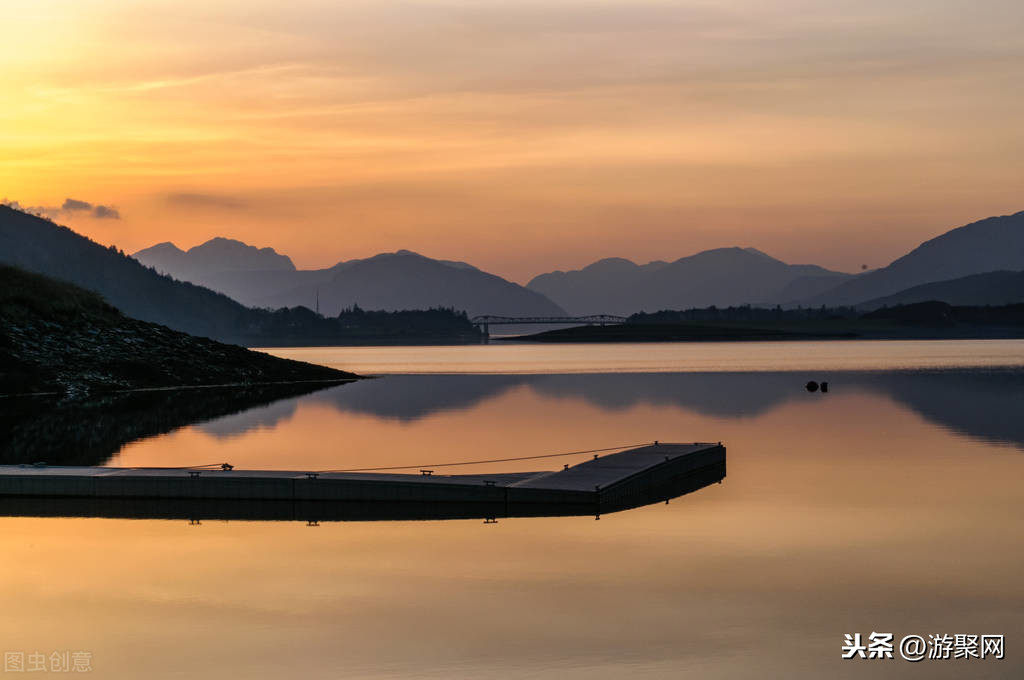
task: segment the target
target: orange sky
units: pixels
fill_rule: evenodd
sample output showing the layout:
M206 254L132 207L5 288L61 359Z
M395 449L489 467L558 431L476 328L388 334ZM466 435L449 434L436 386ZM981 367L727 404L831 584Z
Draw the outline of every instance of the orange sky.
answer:
M94 238L132 251L167 239L187 248L218 234L277 249L305 268L407 247L440 258L461 259L520 282L548 269L577 267L604 256L670 260L717 245L755 246L787 261L816 263L844 270L883 265L926 238L974 219L1024 210L1024 42L1019 39L1024 7L1018 0L860 0L585 1L369 0L5 0L0 77L0 196L31 206L60 206L67 197L118 208L121 219L97 219L85 211L65 212L56 219Z

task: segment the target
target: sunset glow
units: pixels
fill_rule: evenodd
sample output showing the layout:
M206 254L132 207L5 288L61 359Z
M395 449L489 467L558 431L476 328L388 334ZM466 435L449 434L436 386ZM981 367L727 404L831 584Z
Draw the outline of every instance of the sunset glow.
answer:
M0 51L0 195L28 206L60 206L67 197L118 208L120 219L99 219L84 211L64 212L56 219L95 239L131 251L167 240L186 248L218 235L276 248L306 269L401 248L471 263L520 283L543 271L578 267L604 256L671 260L712 246L754 246L782 259L847 270L884 265L918 243L964 222L1022 209L1020 182L1024 168L1024 43L1020 39L1024 5L1014 1L916 0L904 3L788 0L497 2L270 0L7 0Z

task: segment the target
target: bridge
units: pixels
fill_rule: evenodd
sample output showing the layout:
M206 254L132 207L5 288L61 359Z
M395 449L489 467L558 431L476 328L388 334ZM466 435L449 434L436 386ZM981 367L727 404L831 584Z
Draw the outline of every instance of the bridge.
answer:
M594 325L621 324L627 322L627 317L608 315L595 315L575 317L561 316L548 316L516 317L489 315L482 315L471 318L471 322L486 335L489 335L489 326L494 325L514 325L537 324L553 325L557 324L574 325Z

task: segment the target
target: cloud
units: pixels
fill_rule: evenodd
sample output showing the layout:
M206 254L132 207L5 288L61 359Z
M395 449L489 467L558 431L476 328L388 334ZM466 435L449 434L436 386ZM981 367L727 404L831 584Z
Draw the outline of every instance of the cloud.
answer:
M66 198L60 209L63 212L68 212L88 210L92 210L93 206L91 203L70 198Z
M95 219L120 219L120 214L118 209L112 206L96 204L67 197L60 207L52 206L23 206L17 201L10 201L5 199L0 203L17 210L42 216L50 219L54 219L63 216L69 216L79 213L84 213Z
M92 211L91 216L98 219L120 219L120 212L115 208L110 206L100 205L96 205Z
M231 210L242 210L251 206L248 201L230 195L182 192L168 194L165 199L168 203L175 206L189 208L213 208Z

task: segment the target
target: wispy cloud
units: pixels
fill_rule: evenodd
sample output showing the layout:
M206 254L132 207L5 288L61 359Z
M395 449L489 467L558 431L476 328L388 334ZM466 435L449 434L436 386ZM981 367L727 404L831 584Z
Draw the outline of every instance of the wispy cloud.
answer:
M249 201L235 196L220 194L185 192L177 192L166 195L165 201L172 206L187 208L209 208L229 210L242 210L250 207Z
M306 65L297 63L259 65L249 68L212 71L188 76L159 78L129 82L98 88L102 92L145 92L164 89L186 87L212 81L263 76L275 76L310 68Z

